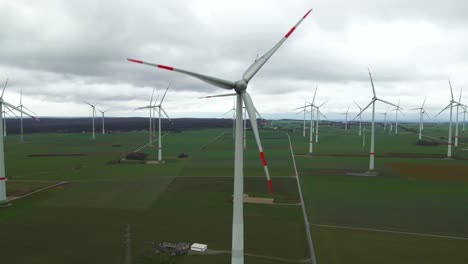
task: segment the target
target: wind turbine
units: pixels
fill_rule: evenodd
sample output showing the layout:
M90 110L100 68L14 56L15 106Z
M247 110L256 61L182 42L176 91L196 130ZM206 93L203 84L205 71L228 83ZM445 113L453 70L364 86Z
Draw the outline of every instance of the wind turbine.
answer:
M295 30L310 13L312 10L311 8L287 33L274 47L254 62L244 73L241 79L237 81L231 81L209 76L164 65L145 62L140 60L128 59L131 62L157 67L161 69L177 72L188 75L201 80L218 87L229 90L234 90L235 94L221 95L226 96L234 95L237 97L236 116L235 162L234 171L233 217L232 242L232 251L231 263L235 264L244 263L244 254L243 199L243 163L242 128L242 107L244 102L249 116L252 128L258 147L271 193L273 190L265 157L259 135L255 115L255 108L250 96L246 91L248 84L255 75L262 67L281 46L291 35Z
M163 112L166 117L170 120L170 118L164 109L163 110L162 104L164 100L168 90L170 87L170 83L168 87L167 87L165 92L161 100L157 106L156 101L155 102L154 108L158 108L159 121L158 126L159 131L158 132L158 161L162 162L162 145L161 126L161 112Z
M389 105L397 107L397 106L391 103L381 99L376 96L375 88L370 70L368 69L370 79L373 92L373 97L371 101L353 120L357 118L360 115L368 108L372 105L372 120L371 139L370 156L370 160L369 169L371 172L374 171L375 147L375 105L376 101L379 101Z
M348 105L348 108L346 112L341 114L345 115L345 130L348 130L348 118L349 108L350 108Z
M314 115L315 99L318 87L316 87L313 98L312 103L311 103L307 105L307 101L306 104L304 107L300 107L293 110L303 109L307 109L305 108L310 107L310 111L311 115L310 120L310 129L309 148L309 152L310 154L313 153L313 133L315 129L314 128L314 121L313 119Z
M5 172L4 146L4 142L3 133L0 133L1 134L0 141L0 206L3 205L7 204L6 189L6 180L7 180ZM4 100L3 98L6 87L8 83L8 79L7 79L4 85L2 93L0 97L0 131L3 131L3 124L4 126L3 117L4 119L3 112L3 107L8 107L26 115L36 120L38 120L37 118L25 112L11 104L5 101Z
M20 143L24 143L23 132L24 131L23 126L23 114L24 110L22 109L25 109L34 114L36 115L38 114L29 109L25 106L23 105L22 100L22 90L21 88L20 97L20 105L16 108L19 108L21 110L20 113Z
M104 111L102 111L98 109L96 109L100 112L101 112L102 116L102 134L105 135L105 113L110 110L112 109L110 108Z
M418 108L410 109L411 110L418 110L420 115L419 129L418 138L420 140L422 140L422 133L424 121L424 115L425 115L429 118L430 118L428 114L427 113L424 108L426 100L426 98L425 97L422 106Z
M92 139L95 140L95 113L96 113L95 109L97 104L94 105L89 103L85 101L82 101L92 107Z
M303 137L307 136L306 135L306 117L307 109L306 107L307 103L305 100L304 105L304 109L301 111L299 112L303 112Z
M235 111L236 113L235 105L235 101L234 99L233 106L229 111L228 111L223 114L224 115L225 115L231 112L233 113L232 119L233 123L233 133L232 135L234 139L235 137Z
M460 93L459 101L454 103L457 105L456 106L456 121L455 138L455 147L458 147L459 139L459 107L461 106L463 108L466 106L462 104L461 105L462 90L461 88Z
M448 146L447 157L450 158L451 158L452 154L452 144L453 146L452 139L452 129L453 109L453 104L457 103L454 100L453 91L450 80L449 78L449 84L451 95L451 99L448 105L437 114L436 117L449 108L450 108L449 130L448 141Z
M362 134L362 117L363 116L359 115L359 136L363 135ZM356 103L357 102L354 102L357 107L358 107L360 112L362 111L362 110L361 106Z
M386 131L387 122L387 118L388 110L385 112L380 114L384 115L384 131Z
M148 145L151 147L153 144L152 145L153 133L154 130L153 127L154 122L153 117L153 110L154 106L153 105L153 101L154 93L156 88L153 88L152 94L151 96L149 105L141 107L136 108L135 110L144 109L149 109L149 129L148 131L149 141ZM159 95L155 101L156 103L157 99L158 101Z
M328 102L328 100L326 101L320 105L315 107L316 109L316 117L315 134L315 142L318 143L319 133L319 114L323 116L324 118L328 120L324 114L320 111L320 108Z
M397 107L389 111L395 111L395 135L398 134L398 114L399 112L403 114L404 113L400 110L402 109L400 106L400 99L397 106Z

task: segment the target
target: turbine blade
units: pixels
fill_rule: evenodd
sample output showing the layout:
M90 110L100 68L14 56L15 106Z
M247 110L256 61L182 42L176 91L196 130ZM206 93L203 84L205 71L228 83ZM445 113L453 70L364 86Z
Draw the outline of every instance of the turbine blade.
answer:
M390 105L393 106L398 107L396 105L384 100L380 99L377 98L377 100L381 101L382 102Z
M161 107L160 108L164 114L169 120L170 121L172 122L171 119L164 109Z
M22 107L35 115L39 115L25 106Z
M425 105L426 99L426 97L425 97L421 108L423 109Z
M376 98L376 94L374 85L372 76L369 67L368 70L370 79L373 92L374 98Z
M430 119L433 119L427 114L428 113L424 111L423 113Z
M134 109L134 110L138 110L145 109L154 108L154 106L146 106L142 107L139 107Z
M290 36L295 30L310 13L312 10L311 8L296 24L296 25L292 27L286 35L270 50L254 62L244 73L242 77L244 81L249 82L262 67L270 58L282 45Z
M223 114L223 116L235 110L233 109L232 109L228 111Z
M4 85L0 99L3 98L4 93L8 83L9 79L8 77Z
M453 102L454 100L453 91L450 79L449 80L449 84L451 93L451 98Z
M241 95L248 113L250 122L251 124L252 130L254 133L255 138L262 162L264 167L265 173L267 180L268 185L271 193L273 193L273 188L269 173L269 172L263 149L259 135L255 110L255 107L252 101L250 96L247 92L243 92Z
M237 94L235 93L231 94L227 94L215 95L209 96L199 97L199 99L203 99L212 98L221 97L234 96Z
M319 110L318 110L321 116L323 117L328 121L329 121L327 117Z
M314 105L310 104L309 104L307 105L302 107L298 107L298 108L291 110L293 111L301 109L303 109L308 110L306 109Z
M83 100L84 103L89 105L89 106L93 107L95 106Z
M194 77L212 85L216 86L221 88L230 90L235 88L235 82L230 81L226 80L197 73L180 69L168 66L146 62L139 60L132 59L128 58L127 60L131 62L148 65L151 66L171 71L177 72Z
M318 87L317 85L316 87L313 98L311 105L314 105L315 104L315 100Z
M371 104L376 100L372 100L367 106L360 111L358 115L351 120L352 121L353 121L358 117L370 106L371 106Z
M38 121L40 120L36 117L35 117L24 111L23 111L17 107L16 107L11 104L7 102L3 101L2 103L6 106L10 107L10 108L26 115Z
M150 101L150 105L152 105L154 93L156 89L156 87L154 87L152 93Z
M167 93L168 89L170 88L171 84L169 84L168 87L167 87L165 92L159 104L160 105L162 105L163 102Z
M329 100L326 100L326 101L317 107L318 108L319 108L326 104ZM349 109L348 108L348 110L349 110Z
M433 117L437 117L438 116L450 107L451 107L452 103L450 103L436 115Z
M363 109L359 106L361 105L358 105L355 101L354 104L361 110Z
M155 106L157 101L158 101L158 100L160 96L159 94L154 102L154 104L150 104L151 107L151 105Z
M9 107L6 105L5 104L5 108L9 110L8 111L4 113L6 114L10 114L10 113L14 115L15 117L19 118L18 114L17 116L16 114L13 110L13 109Z

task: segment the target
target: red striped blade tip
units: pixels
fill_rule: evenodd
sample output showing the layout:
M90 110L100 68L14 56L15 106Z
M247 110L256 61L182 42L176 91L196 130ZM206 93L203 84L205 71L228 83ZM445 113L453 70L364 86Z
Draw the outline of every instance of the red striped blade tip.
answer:
M268 182L268 184L270 192L271 193L273 194L274 193L271 179L269 179Z
M289 36L293 33L296 28L297 27L292 27L289 32L285 35L285 38L289 38Z
M157 67L159 68L168 70L173 71L174 69L174 68L169 66L163 65L158 64Z
M131 59L132 58L127 58L128 61L136 63L143 64L143 61L139 60Z
M311 9L304 15L303 19L305 19L312 11L312 9Z

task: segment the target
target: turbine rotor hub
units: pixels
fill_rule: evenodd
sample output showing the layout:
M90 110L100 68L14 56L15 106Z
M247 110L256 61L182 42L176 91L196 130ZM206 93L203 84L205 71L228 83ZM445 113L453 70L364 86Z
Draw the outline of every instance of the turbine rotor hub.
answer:
M239 93L245 90L246 90L247 86L247 82L244 80L240 80L235 83L235 88L234 88L237 93Z

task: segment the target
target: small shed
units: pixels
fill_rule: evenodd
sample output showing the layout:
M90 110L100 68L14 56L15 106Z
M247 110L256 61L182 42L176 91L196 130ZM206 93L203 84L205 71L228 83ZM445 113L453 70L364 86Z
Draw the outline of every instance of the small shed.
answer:
M194 243L192 244L190 249L193 251L200 252L205 252L207 250L207 246L206 244Z

